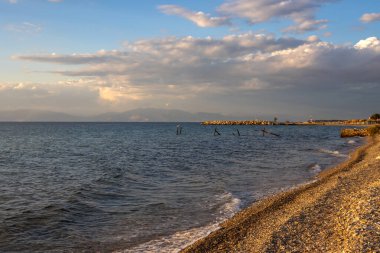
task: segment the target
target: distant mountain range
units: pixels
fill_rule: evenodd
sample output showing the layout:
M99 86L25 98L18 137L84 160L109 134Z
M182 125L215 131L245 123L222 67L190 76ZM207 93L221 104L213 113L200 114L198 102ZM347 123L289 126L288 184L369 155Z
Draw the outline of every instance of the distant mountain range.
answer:
M144 108L121 112L110 112L101 114L94 116L77 116L59 112L36 110L24 110L0 111L0 121L3 122L199 122L209 120L239 120L243 118L229 116L216 113L206 113L202 112L196 113L192 113L181 110L158 109L150 108Z

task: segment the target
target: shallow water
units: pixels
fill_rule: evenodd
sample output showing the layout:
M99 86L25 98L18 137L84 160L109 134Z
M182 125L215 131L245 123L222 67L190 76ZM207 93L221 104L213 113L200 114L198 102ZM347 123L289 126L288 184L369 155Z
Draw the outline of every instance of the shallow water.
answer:
M261 135L260 126L229 126L217 127L222 136L213 136L214 127L191 123L183 123L183 135L176 136L176 124L172 123L0 123L0 251L39 252L85 251L166 252L174 251L217 228L217 224L263 196L306 181L322 170L347 158L347 154L362 143L362 139L339 139L340 127L304 126L277 126L265 127L269 131L280 134L281 138ZM241 136L234 136L238 127Z

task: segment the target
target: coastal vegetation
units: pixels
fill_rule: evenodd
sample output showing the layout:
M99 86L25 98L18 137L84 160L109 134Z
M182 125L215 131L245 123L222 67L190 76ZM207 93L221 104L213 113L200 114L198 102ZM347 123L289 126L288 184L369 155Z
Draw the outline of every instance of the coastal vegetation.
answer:
M353 128L355 129L342 129L341 134L341 138L360 136L360 137L369 136L374 136L380 134L380 114L378 113L374 113L376 114L372 114L368 119L367 122L370 126L366 128L359 129Z
M373 125L375 126L371 126L367 128L368 133L370 136L374 136L375 135L380 134L380 125Z
M380 114L378 113L374 113L376 114L371 115L369 119L372 120L380 120Z

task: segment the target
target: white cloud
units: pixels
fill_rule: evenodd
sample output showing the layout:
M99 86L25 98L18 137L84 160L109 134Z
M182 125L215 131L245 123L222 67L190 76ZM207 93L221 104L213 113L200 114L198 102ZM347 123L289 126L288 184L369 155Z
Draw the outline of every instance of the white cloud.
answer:
M161 11L166 14L171 15L175 15L183 17L191 21L200 27L213 27L225 25L230 25L230 20L226 17L212 17L208 14L201 12L193 12L179 6L173 5L162 5L158 7L160 11Z
M375 22L376 21L380 21L380 13L367 13L363 14L360 20L365 23Z
M0 107L4 110L9 110L26 109L24 108L47 110L60 111L64 110L75 114L78 113L78 108L81 108L81 112L93 112L98 103L98 89L91 86L85 85L76 86L60 84L53 85L49 83L30 83L26 82L22 83L0 83Z
M65 55L57 54L18 56L14 59L58 64L52 71L70 79L53 85L42 85L14 84L11 88L0 85L0 105L6 106L25 107L28 102L38 105L49 104L52 110L63 111L56 106L70 107L74 110L80 105L83 110L94 111L121 110L121 108L157 107L169 102L171 106L189 110L202 110L202 108L220 108L219 112L226 110L244 110L248 114L252 107L262 112L298 110L304 113L306 104L311 111L323 108L328 113L333 107L335 112L359 111L364 112L377 104L380 86L380 40L375 37L364 39L353 45L338 45L321 41L317 36L309 36L306 41L292 38L276 38L271 35L247 33L243 34L226 36L220 39L187 37L181 38L174 37L125 43L124 51L99 51L92 54L73 54Z
M29 60L39 62L47 62L67 64L72 64L76 65L76 64L99 63L103 63L119 59L121 53L114 51L110 51L106 53L102 50L94 54L76 54L76 53L69 55L61 55L54 53L52 53L49 55L23 56L18 57L17 55L12 57L16 59L19 58L25 60Z
M327 26L328 20L304 20L300 21L297 21L295 25L287 27L283 31L287 33L303 33L305 32L319 30L327 28Z
M258 0L254 1L246 0L230 0L220 6L219 10L224 13L239 17L245 18L252 23L258 23L270 20L270 19L282 17L291 18L299 18L313 15L316 9L326 2L333 2L328 0L313 0L315 1L307 0Z
M380 40L375 37L370 37L364 40L361 40L357 43L356 43L354 47L357 49L361 50L368 49L380 52Z
M226 0L217 10L221 15L218 17L212 17L208 14L201 12L196 12L190 11L182 7L175 5L162 5L158 7L163 13L171 15L177 15L186 18L201 27L212 27L224 25L231 25L231 18L239 18L247 20L249 23L253 24L265 22L277 19L288 19L293 20L294 24L282 30L287 33L303 33L327 28L328 19L315 19L315 11L324 4L337 1L339 0L254 0Z
M42 26L28 22L22 22L24 23L16 24L8 24L4 26L4 29L10 32L23 33L30 33L28 34L34 33L38 33L42 31Z
M355 46L337 45L320 41L318 37L312 36L303 41L287 38L277 39L269 35L247 33L249 34L232 35L219 39L201 39L189 37L137 41L133 43L127 43L125 51L101 51L94 54L18 56L16 59L63 64L75 64L83 66L75 70L64 70L55 72L66 76L98 78L98 85L114 88L103 90L103 98L107 97L116 98L127 90L132 91L131 87L144 87L145 93L134 98L143 97L158 89L160 94L188 94L184 91L212 92L232 90L263 89L273 89L295 87L315 87L321 89L325 87L349 87L353 85L358 86L374 83L380 86L380 60L379 39L374 37L358 42ZM126 90L119 88L123 86Z
M321 40L317 37L319 36L313 35L309 36L307 39L307 41L312 42L318 42Z
M6 0L7 2L11 4L15 4L19 3L19 0ZM65 1L63 0L47 0L48 2L55 3L59 3Z
M315 20L315 11L323 4L336 1L334 0L257 0L253 1L249 0L229 0L219 7L220 12L233 17L243 18L254 24L269 21L273 19L283 18L292 19L296 24L284 30L287 32L293 32L300 33L313 30L324 29L326 26L327 20Z

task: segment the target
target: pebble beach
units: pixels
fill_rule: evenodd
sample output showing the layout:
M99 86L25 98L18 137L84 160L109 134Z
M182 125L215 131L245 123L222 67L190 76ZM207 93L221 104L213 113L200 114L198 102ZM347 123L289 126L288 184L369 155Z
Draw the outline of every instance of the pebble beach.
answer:
M292 189L267 198L253 204L222 224L220 229L186 248L181 252L380 252L380 136L368 137L368 142L351 154L349 159L343 163L320 173L315 180Z

